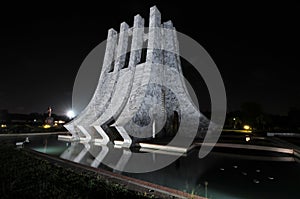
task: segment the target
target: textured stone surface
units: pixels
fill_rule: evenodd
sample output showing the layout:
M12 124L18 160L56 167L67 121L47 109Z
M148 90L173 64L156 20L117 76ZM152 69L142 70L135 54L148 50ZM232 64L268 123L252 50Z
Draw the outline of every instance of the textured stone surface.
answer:
M115 76L112 75L114 74L109 75L114 77L108 77L107 77L106 73L110 70L111 64L113 60L117 43L117 33L115 30L111 29L108 32L107 44L101 74L99 78L97 86L93 96L91 100L85 109L75 118L69 123L65 125L65 127L72 135L75 139L80 138L84 138L87 136L81 132L77 127L77 126L83 119L87 120L93 117L97 120L97 110L99 110L94 108L99 104L99 96L103 96L104 95L108 97L109 100L109 95L112 91L112 87L106 87L105 90L103 89L105 85L107 85L111 86L113 81L109 79L115 79ZM95 136L97 135L92 131L89 133ZM104 91L109 94L105 95Z
M112 95L115 89L115 86L119 76L118 69L122 67L125 61L124 54L127 48L127 44L128 30L129 26L125 22L120 25L120 29L119 40L117 46L116 43L117 38L114 33L113 35L111 30L109 31L108 36L107 49L105 53L105 56L103 65L103 69L101 73L99 81L94 94L90 102L87 106L84 111L73 120L71 124L67 124L66 127L73 135L83 137L87 138L89 140L93 138L101 138L100 134L93 128L89 125L96 120L104 111L109 104ZM111 65L113 62L115 56L116 59L114 71L109 73L111 69Z
M158 9L155 6L150 8L149 30L148 35L148 42L147 59L147 63L153 63L162 64L162 59L163 59L161 51L162 46L161 35L161 29L160 31L161 25L161 15Z
M134 19L133 37L130 57L129 68L121 69L119 72L119 78L113 95L111 101L109 105L103 114L95 121L90 126L98 126L98 128L101 128L101 125L105 124L110 120L118 117L122 111L129 97L131 91L135 69L136 64L140 61L141 53L141 49L143 42L143 34L144 20L138 14Z
M82 137L88 140L98 140L105 136L106 139L105 145L108 140L106 134L110 135L117 131L124 140L122 143L122 147L130 147L132 143L132 139L135 141L160 137L178 135L184 137L194 137L198 128L206 130L209 123L209 120L203 116L193 103L187 90L182 72L179 53L179 46L175 29L171 21L161 24L161 14L155 6L150 9L149 29L149 33L144 33L144 21L139 15L135 16L133 28L130 28L124 21L121 25L118 44L117 41L116 32L112 30L109 31L107 44L103 67L95 93L90 102L83 112L70 123L65 126L71 132L74 137ZM147 55L145 63L140 63L141 57L141 49L145 44L146 40ZM128 68L123 68L126 62L126 52L129 48L130 56ZM111 64L114 59L116 60L113 70ZM132 40L131 46L128 46L130 36ZM184 138L181 146L185 145Z

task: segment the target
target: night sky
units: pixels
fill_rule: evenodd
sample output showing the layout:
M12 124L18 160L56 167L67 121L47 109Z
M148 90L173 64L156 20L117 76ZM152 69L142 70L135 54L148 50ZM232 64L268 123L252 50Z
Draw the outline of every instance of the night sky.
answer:
M238 110L243 102L253 101L261 104L265 112L276 114L287 114L290 107L300 108L299 68L300 66L299 43L299 13L300 7L296 5L228 4L221 5L216 2L210 5L190 3L183 1L178 2L154 1L120 2L112 1L106 5L89 4L71 5L52 4L38 5L3 5L0 17L1 26L0 49L1 62L0 95L0 109L7 109L11 112L20 113L45 112L50 104L55 114L64 114L67 109L71 108L73 84L78 70L82 62L91 50L106 38L108 28L119 30L119 24L124 21L132 27L134 15L139 14L146 19L148 25L149 8L156 4L162 15L162 21L172 20L177 30L193 38L203 46L214 60L219 69L224 81L227 94L229 111ZM197 86L197 78L191 83ZM203 107L207 106L205 101Z

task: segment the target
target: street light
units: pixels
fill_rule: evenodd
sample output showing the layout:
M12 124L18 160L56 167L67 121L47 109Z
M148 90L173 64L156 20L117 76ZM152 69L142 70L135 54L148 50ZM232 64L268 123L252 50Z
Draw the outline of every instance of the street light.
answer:
M75 114L73 110L69 110L69 112L68 110L66 114L69 119L71 119L75 117Z
M249 125L245 125L242 127L246 130L250 130L250 126Z

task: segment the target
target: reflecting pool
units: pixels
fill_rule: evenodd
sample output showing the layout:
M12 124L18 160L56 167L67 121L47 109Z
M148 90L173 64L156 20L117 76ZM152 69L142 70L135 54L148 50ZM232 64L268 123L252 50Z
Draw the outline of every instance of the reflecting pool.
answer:
M300 198L299 183L300 185L300 165L291 154L244 149L215 147L209 155L202 159L198 159L198 154L199 148L195 148L187 154L178 158L175 162L164 168L156 171L145 173L130 173L122 172L127 165L133 153L151 153L153 164L158 160L164 158L178 155L175 153L157 153L157 151L148 149L130 149L116 148L110 144L106 146L100 146L90 143L80 143L59 141L56 135L49 135L45 136L29 136L30 142L25 144L25 146L37 151L49 154L60 158L69 160L92 167L101 168L124 175L191 193L210 198L224 199L239 198ZM118 159L112 158L112 154L119 157ZM17 138L13 141L19 141L24 138Z

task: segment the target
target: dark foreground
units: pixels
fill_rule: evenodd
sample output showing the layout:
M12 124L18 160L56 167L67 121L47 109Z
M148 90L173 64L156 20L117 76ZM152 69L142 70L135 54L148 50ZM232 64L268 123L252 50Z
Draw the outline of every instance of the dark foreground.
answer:
M103 177L92 172L66 168L37 157L29 152L22 150L15 149L13 145L6 143L0 142L0 192L1 198L151 198L155 196L151 195L147 195L142 193L138 193L128 190L121 185L107 181Z

